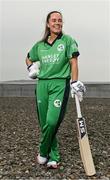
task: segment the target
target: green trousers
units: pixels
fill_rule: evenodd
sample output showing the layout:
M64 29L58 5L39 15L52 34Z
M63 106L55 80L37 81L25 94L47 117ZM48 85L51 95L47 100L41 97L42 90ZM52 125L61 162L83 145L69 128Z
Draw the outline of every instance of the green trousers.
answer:
M46 157L48 156L50 161L55 161L59 162L60 161L60 157L57 139L56 136L56 134L61 123L64 117L65 112L67 103L68 100L70 87L69 82L71 80L67 79L52 79L50 80L38 80L38 82L36 86L36 100L38 117L41 130L41 136L39 150L41 156Z

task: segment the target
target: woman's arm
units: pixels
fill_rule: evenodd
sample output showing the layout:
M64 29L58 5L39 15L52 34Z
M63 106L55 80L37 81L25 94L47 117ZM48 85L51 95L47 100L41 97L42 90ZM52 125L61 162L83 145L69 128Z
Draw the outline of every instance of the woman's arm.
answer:
M27 57L25 61L26 61L26 65L29 67L31 64L32 66L32 61Z
M73 58L70 60L71 68L71 79L70 83L71 91L71 96L74 97L74 94L77 94L78 97L81 102L83 99L83 94L86 90L85 86L84 85L81 81L78 80L78 58L76 57L77 58Z
M71 80L73 81L77 81L78 79L78 58L76 56L74 59L73 57L70 61L71 67Z

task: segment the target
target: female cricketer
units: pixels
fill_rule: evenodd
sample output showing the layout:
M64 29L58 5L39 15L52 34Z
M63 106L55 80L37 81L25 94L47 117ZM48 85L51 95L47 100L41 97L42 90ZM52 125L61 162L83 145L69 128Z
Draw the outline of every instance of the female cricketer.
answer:
M29 71L29 77L33 79L37 78L36 93L37 110L39 122L41 130L41 136L39 148L39 152L37 156L37 160L39 164L47 164L47 167L56 168L58 167L60 160L60 156L58 144L56 134L61 123L64 117L65 112L70 90L71 89L72 96L75 92L78 96L80 101L82 100L83 96L83 92L85 91L85 87L83 83L78 80L78 57L79 55L78 46L75 40L68 35L63 34L62 29L63 23L62 14L57 11L52 11L47 15L45 33L43 39L35 44L29 52L26 59L26 63Z

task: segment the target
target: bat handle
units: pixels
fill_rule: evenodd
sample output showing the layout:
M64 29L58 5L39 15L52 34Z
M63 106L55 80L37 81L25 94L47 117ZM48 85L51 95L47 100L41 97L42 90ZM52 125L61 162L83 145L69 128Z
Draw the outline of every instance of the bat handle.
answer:
M75 98L76 106L77 114L78 118L82 118L81 109L79 99L77 95L75 93Z

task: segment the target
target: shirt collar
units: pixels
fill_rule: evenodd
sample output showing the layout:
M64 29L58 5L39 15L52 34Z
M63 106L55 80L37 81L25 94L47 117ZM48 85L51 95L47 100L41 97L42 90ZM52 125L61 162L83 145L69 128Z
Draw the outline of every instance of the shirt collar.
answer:
M63 34L62 31L57 37L56 39L61 39L61 38Z
M52 46L55 42L57 39L61 39L61 38L63 34L62 32L60 33L59 33L55 40L54 40L52 44L48 43L47 39L48 41L48 35L44 42Z

